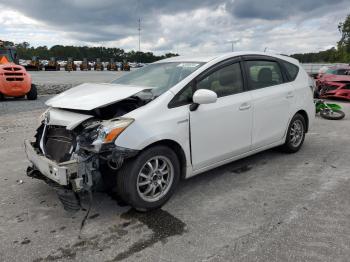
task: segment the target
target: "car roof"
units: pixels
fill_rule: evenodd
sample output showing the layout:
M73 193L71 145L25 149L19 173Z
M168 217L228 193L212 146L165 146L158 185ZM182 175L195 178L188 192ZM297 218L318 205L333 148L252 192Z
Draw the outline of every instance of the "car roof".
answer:
M285 55L281 55L270 53L265 52L249 51L241 51L239 52L233 52L217 54L205 55L178 56L165 59L157 61L156 63L173 62L202 62L206 63L211 61L215 59L219 60L223 60L232 57L247 55L257 55L268 56L281 59L297 65L299 65L299 61L291 57Z
M177 56L161 60L157 61L156 63L161 62L159 63L166 62L208 62L218 57L218 55L194 55L192 56Z

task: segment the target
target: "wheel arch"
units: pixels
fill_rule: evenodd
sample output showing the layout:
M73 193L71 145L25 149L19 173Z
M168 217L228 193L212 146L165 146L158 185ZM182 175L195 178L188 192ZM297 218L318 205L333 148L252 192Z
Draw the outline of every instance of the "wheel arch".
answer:
M180 167L181 171L180 178L183 179L186 177L186 172L187 164L186 155L183 149L179 143L173 140L169 139L164 139L152 143L143 148L142 151L155 146L159 145L163 145L168 147L174 151L177 156L180 163Z
M298 114L302 115L305 120L306 128L306 133L308 132L309 128L309 118L307 112L304 110L300 110L296 112L295 115Z

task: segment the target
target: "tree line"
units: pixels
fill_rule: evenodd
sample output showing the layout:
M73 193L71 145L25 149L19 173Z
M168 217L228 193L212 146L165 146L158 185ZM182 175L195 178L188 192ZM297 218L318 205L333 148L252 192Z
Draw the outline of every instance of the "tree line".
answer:
M16 47L17 53L17 57L21 59L30 60L34 55L40 59L44 59L49 60L52 56L59 60L67 60L68 57L71 57L75 60L82 60L86 58L91 61L96 60L94 59L99 58L103 61L108 61L112 58L115 61L122 61L126 60L130 62L151 63L161 59L177 56L178 54L171 53L167 53L163 55L158 56L150 52L138 52L132 51L126 52L120 48L93 47L83 46L68 46L56 45L49 48L46 46L41 46L35 47L31 46L28 42L18 43L17 44L8 41L4 41L5 46L12 46Z
M338 29L341 34L341 39L337 42L337 46L324 51L309 53L295 54L291 56L297 59L303 63L325 62L332 63L350 63L350 15L348 15L344 22L339 23Z

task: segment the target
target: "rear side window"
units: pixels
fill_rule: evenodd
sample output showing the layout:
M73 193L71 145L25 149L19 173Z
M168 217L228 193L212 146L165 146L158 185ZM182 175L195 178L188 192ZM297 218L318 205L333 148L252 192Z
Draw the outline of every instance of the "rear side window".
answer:
M282 61L283 64L289 76L291 81L294 81L295 80L297 76L299 71L299 67L291 63L284 61Z
M278 63L274 61L260 61L256 60L258 61L246 61L246 64L248 79L252 88L257 89L266 87L271 86L278 85L283 83L283 79L282 75L281 70Z

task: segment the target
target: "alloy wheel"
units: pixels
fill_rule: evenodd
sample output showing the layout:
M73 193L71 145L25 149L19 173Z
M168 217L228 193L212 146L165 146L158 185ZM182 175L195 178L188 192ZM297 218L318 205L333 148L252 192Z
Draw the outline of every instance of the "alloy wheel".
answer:
M304 126L301 120L298 119L294 121L291 127L289 137L290 135L290 142L293 147L298 147L302 141L303 140L304 130Z
M174 168L172 163L167 157L163 156L155 156L150 159L144 164L139 173L137 179L137 191L140 197L145 201L149 202L153 202L157 201L165 196L168 192L171 187L173 181L174 175Z

